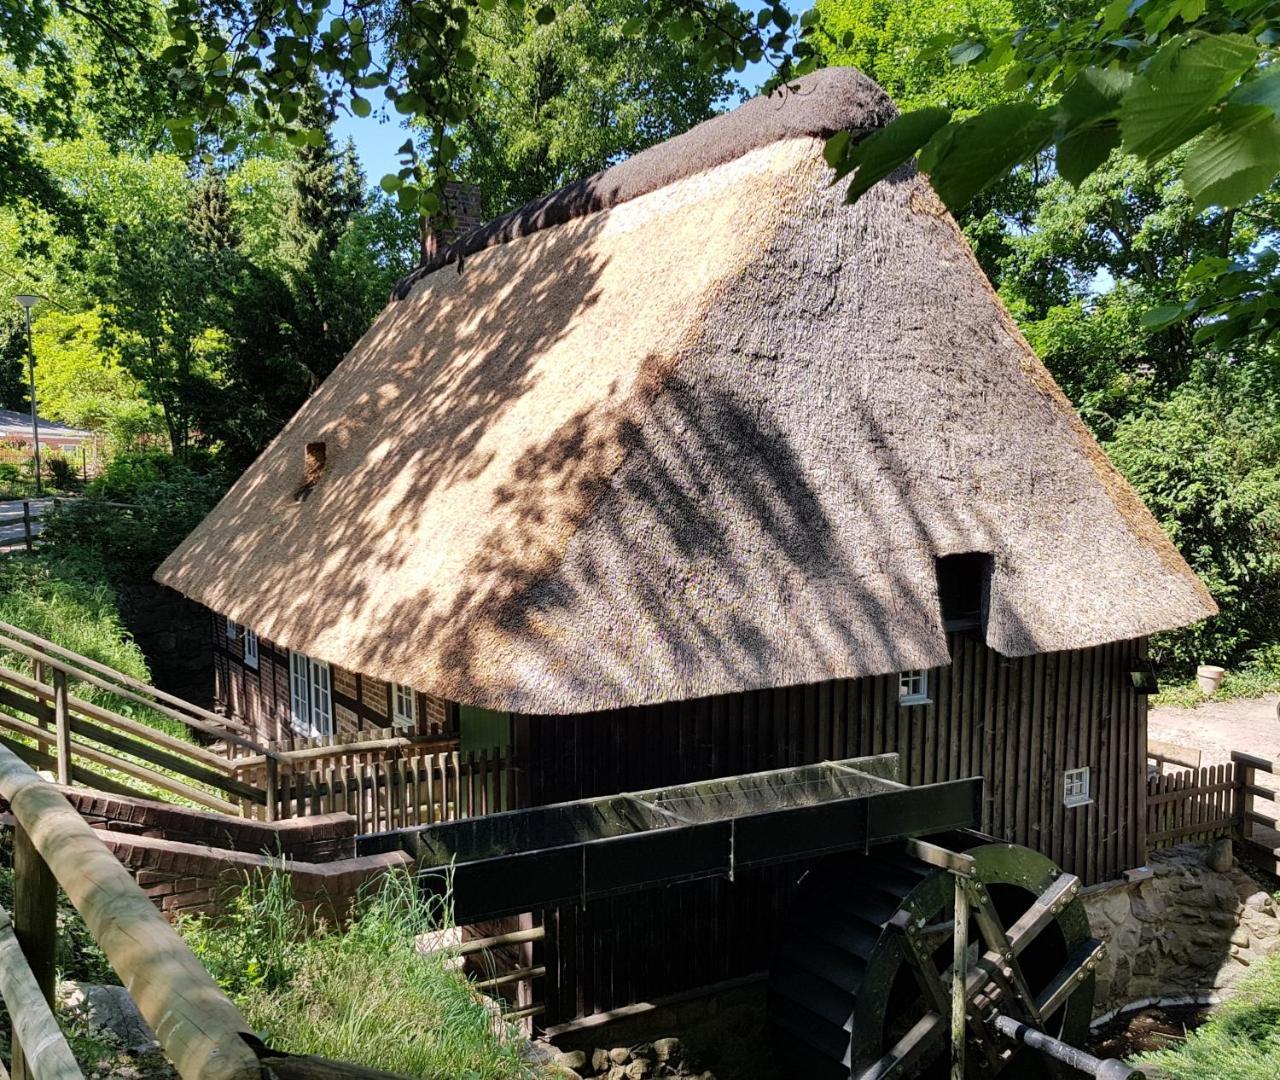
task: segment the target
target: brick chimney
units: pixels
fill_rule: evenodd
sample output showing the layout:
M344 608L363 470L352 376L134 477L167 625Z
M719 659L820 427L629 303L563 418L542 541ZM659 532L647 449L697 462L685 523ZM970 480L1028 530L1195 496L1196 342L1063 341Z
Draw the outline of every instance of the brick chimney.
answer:
M480 189L478 185L457 181L447 181L444 190L446 205L453 218L453 224L447 228L437 226L435 222L445 214L423 221L421 236L422 260L427 262L439 251L462 235L483 224Z

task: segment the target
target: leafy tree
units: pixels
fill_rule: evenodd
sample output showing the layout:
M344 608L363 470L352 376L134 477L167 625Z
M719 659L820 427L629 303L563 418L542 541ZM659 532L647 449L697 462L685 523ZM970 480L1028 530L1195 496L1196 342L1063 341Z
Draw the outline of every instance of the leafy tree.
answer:
M196 243L206 251L214 254L238 247L240 238L234 222L232 206L225 178L221 174L214 173L205 178L197 187L193 198L190 217L192 235Z
M533 9L500 5L476 15L471 39L478 70L486 76L472 112L456 129L461 175L480 185L484 215L490 219L682 131L711 116L717 102L729 95L732 84L721 74L698 67L696 50L688 43L624 34L624 26L639 6L632 0L569 0L548 23Z
M1280 397L1275 382L1256 369L1221 363L1202 365L1194 377L1166 399L1138 413L1121 425L1106 449L1156 513L1178 547L1218 600L1222 610L1219 617L1157 641L1157 650L1175 671L1189 672L1198 661L1235 662L1274 640L1280 621Z
M0 322L0 408L18 410L29 408L27 377L27 342L24 318L17 312Z
M99 255L91 285L104 318L99 343L119 356L120 366L142 386L147 398L160 408L173 453L182 457L191 445L194 423L201 403L218 393L218 369L226 344L212 324L209 301L214 265L198 248L185 222L156 221L135 226L118 226L108 248Z

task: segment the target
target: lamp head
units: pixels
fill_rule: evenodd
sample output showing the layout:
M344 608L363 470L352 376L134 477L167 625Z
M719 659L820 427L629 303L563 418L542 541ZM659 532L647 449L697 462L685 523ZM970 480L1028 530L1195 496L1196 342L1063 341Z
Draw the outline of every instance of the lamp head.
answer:
M40 296L29 294L19 294L13 299L22 307L29 310L38 304L44 298Z

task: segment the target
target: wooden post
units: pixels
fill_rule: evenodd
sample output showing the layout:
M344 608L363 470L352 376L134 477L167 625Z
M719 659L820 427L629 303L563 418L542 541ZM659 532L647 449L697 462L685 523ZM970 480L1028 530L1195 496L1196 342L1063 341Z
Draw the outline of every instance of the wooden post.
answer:
M951 999L951 1080L965 1080L965 1047L967 1016L968 942L969 900L963 877L957 873L954 877L954 924Z
M268 753L265 759L266 821L271 822L277 821L278 811L278 762L273 753Z
M23 519L25 546L28 553L33 552L33 536L31 510L29 500L23 500Z
M54 692L54 701L58 783L69 787L72 783L72 754L70 721L68 705L67 675L65 669L55 668L52 673L52 681Z
M54 875L34 846L27 830L19 823L14 824L14 896L13 929L27 962L46 1001L52 1006L54 998L56 942L56 911L57 885ZM12 1056L14 1080L34 1080L35 1074L23 1054L15 1036Z

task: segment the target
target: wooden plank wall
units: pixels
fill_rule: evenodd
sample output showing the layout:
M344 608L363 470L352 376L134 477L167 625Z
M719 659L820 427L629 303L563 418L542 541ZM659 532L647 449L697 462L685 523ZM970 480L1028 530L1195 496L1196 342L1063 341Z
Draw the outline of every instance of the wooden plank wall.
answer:
M1041 850L1089 884L1112 879L1145 861L1146 791L1145 761L1146 703L1133 689L1128 674L1146 646L1138 640L1074 652L1005 659L963 633L951 635L952 665L930 671L930 704L899 707L896 676L841 681L580 716L512 718L518 803L532 805L838 758L899 752L907 781L916 784L984 775L983 830ZM546 1026L764 969L799 866L741 876L737 883L704 882L543 913L547 932L540 960L546 967ZM1086 765L1091 769L1093 802L1077 809L1062 806L1063 772Z

